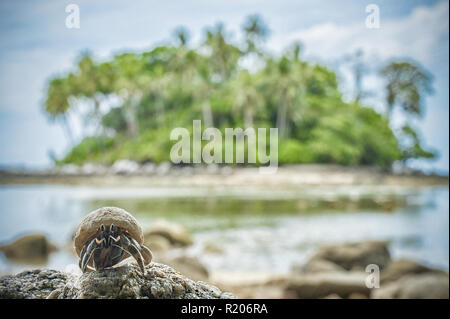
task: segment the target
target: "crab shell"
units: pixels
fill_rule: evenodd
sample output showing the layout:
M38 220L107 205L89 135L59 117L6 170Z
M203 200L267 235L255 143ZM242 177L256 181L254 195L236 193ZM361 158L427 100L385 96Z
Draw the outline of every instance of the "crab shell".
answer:
M102 207L88 214L81 222L76 231L74 238L74 247L78 256L80 256L80 253L83 247L90 238L95 235L102 224L106 226L113 224L125 231L141 245L144 241L144 238L142 229L135 218L129 213L123 209L115 207Z

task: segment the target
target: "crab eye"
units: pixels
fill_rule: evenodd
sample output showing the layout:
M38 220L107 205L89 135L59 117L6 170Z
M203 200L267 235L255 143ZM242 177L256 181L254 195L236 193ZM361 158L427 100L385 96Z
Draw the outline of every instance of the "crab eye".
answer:
M102 232L105 231L105 226L102 224L101 223L100 229Z
M110 229L111 232L114 232L116 229L117 228L113 225L115 224L111 224Z

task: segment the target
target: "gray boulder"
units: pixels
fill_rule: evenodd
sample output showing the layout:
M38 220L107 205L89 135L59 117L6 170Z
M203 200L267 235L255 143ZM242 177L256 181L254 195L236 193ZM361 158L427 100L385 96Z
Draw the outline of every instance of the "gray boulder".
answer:
M43 270L27 271L17 275L0 277L0 298L30 298L85 299L122 298L153 299L215 299L234 298L233 294L222 292L216 287L200 281L196 282L182 275L164 264L152 263L143 276L136 266L128 265L99 271L84 273L81 277L54 270Z

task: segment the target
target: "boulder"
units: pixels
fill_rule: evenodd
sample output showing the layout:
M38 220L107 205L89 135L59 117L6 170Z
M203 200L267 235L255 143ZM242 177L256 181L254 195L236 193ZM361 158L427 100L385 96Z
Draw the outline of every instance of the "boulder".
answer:
M397 280L407 275L429 273L446 274L441 270L435 269L427 267L415 261L408 259L399 259L391 262L381 273L380 282L383 283L392 282Z
M108 172L108 168L105 166L100 164L92 163L86 163L82 165L81 170L81 174L88 175L103 175L107 173Z
M57 173L57 174L64 175L76 175L80 174L80 167L76 166L78 165L70 164L65 164L58 168Z
M40 264L45 263L50 253L57 250L56 246L51 243L46 237L45 235L36 233L38 234L29 234L21 237L10 243L5 244L0 246L0 250L6 257L12 261L33 264Z
M337 295L342 298L346 298L355 293L366 296L370 296L370 289L366 287L365 281L367 277L367 273L363 272L331 272L311 273L293 276L288 282L285 288L286 295L295 297L296 298L302 298L311 299L324 298L331 295Z
M151 240L152 236L160 236L166 238L172 246L177 247L185 247L191 245L193 242L192 238L189 232L181 225L170 222L163 220L159 220L152 224L144 233L145 238L144 242L150 246L151 246Z
M138 163L130 160L122 159L124 160L117 160L113 165L111 169L114 174L127 175L134 174L138 172L140 167Z
M168 265L172 267L176 270L195 280L199 280L206 281L209 277L209 273L207 269L197 258L183 255L182 256L172 257L162 256L156 259L156 260Z
M406 275L395 281L380 285L380 288L372 289L371 298L376 299L449 299L449 278L448 274L428 273L423 273L421 274Z
M168 266L156 263L152 263L143 276L137 267L129 265L97 271L85 273L79 276L54 270L43 270L27 271L17 275L0 277L0 298L31 298L86 299L121 298L154 299L214 299L235 298L232 294L223 292L216 287L200 281L194 281L182 275Z
M325 246L321 247L319 250L311 259L320 259L332 262L347 270L365 270L366 266L370 264L377 264L381 270L387 266L391 260L390 254L387 247L388 243L384 241L366 241L364 242L350 243L346 244Z
M144 245L148 247L152 252L163 253L167 252L172 246L170 241L165 237L160 235L154 234L148 234L144 236Z
M170 172L171 168L171 166L170 162L163 162L157 166L156 170L156 174L161 176L166 175Z
M316 258L312 259L310 259L306 264L302 265L300 265L296 264L292 266L291 271L292 273L297 274L308 273L329 272L333 272L346 271L344 268L330 261L322 259Z
M209 242L205 244L203 248L203 252L209 254L223 254L224 252L224 250L219 246L211 242Z

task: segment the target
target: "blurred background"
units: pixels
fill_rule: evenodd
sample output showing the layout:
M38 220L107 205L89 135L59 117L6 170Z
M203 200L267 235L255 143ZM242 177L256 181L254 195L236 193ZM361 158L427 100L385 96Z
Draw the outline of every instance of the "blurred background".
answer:
M174 1L167 3L151 1L4 1L0 2L0 251L0 274L8 274L38 266L77 272L77 259L71 248L72 233L85 214L101 206L119 206L133 213L143 225L156 260L170 264L192 278L210 281L245 297L303 297L298 286L286 293L286 279L302 274L324 245L343 245L356 242L373 244L356 248L363 256L381 256L375 241L384 243L388 260L407 260L432 270L448 272L449 249L448 194L449 139L448 112L449 98L448 1L377 1L374 7L362 1L327 1L319 5L313 1ZM201 120L204 128L279 128L278 174L259 176L256 164L222 165L176 165L170 162L170 131L178 126L192 131L192 120ZM354 267L333 262L349 271ZM322 252L320 259L333 259Z

